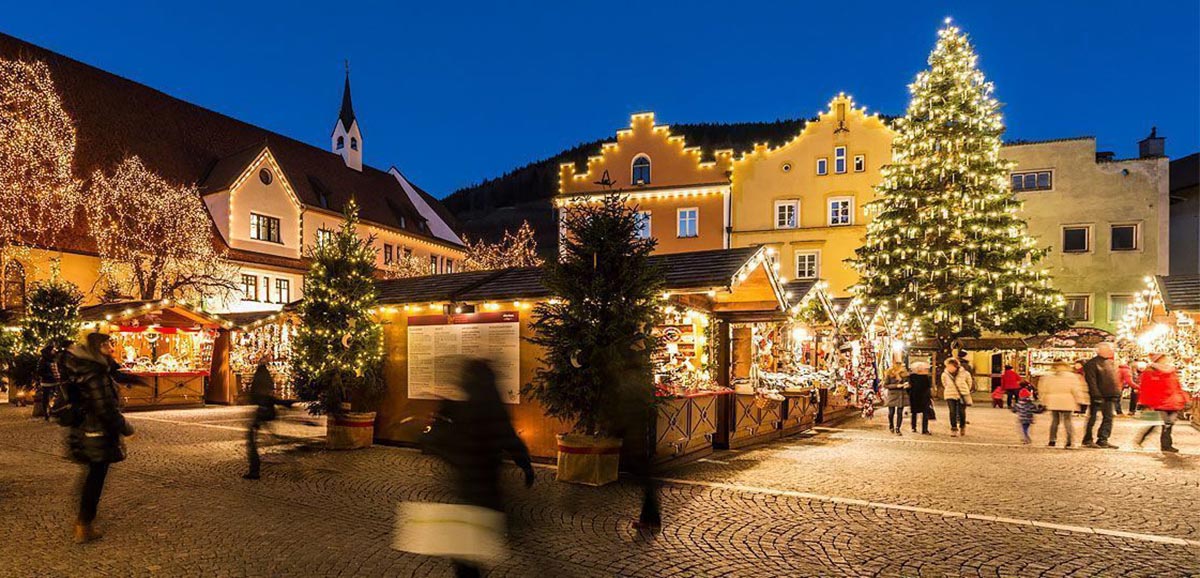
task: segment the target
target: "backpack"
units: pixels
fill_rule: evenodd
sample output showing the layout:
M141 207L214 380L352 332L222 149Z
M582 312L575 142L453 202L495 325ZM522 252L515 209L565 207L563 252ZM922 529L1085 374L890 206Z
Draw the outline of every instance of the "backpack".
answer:
M82 397L78 383L73 380L61 382L54 387L53 403L48 409L49 414L61 427L75 427L83 423L83 415L81 407Z

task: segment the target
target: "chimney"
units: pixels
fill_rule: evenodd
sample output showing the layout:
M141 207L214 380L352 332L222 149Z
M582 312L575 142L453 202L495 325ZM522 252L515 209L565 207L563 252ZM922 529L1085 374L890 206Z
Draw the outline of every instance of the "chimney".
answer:
M1112 162L1115 158L1115 153L1111 151L1100 151L1096 153L1096 162Z
M1165 156L1165 138L1157 136L1157 128L1153 126L1150 134L1144 139L1139 142L1139 158L1156 158Z

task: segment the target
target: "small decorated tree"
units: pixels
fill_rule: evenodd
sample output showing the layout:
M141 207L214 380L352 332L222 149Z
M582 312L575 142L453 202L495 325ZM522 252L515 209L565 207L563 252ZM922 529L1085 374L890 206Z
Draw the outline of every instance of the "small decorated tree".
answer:
M537 252L537 245L533 229L526 220L515 233L506 231L502 239L495 243L486 243L482 241L473 242L465 238L466 253L462 266L464 271L492 270L517 267L536 267L543 263Z
M1003 127L998 103L992 96L993 86L976 66L977 56L965 33L950 23L939 31L937 44L928 60L931 69L919 73L911 88L911 100L905 117L898 121L892 163L884 168L876 199L866 207L873 217L855 262L862 278L856 289L864 298L920 321L928 333L936 337L945 356L955 338L993 331L1028 333L1052 332L1066 326L1063 297L1049 285L1049 275L1037 265L1046 251L1038 248L1018 213L1020 205L1009 185L1010 164L999 157Z
M548 265L544 281L554 298L535 307L534 336L530 340L544 349L543 366L524 390L544 407L548 415L571 422L576 432L591 435L607 433L614 416L609 414L618 402L619 387L632 388L651 396L651 353L657 345L652 329L661 316L659 298L663 281L662 272L648 262L657 241L638 237L639 213L620 196L610 195L595 203L581 204L565 209L562 217L565 233L560 250L561 260Z
M22 322L22 339L28 348L36 353L49 344L68 342L75 339L79 331L79 309L84 297L75 285L60 279L53 279L49 281L35 283L29 295L28 311Z
M345 220L336 233L310 250L311 268L305 277L304 297L299 306L300 323L293 341L293 359L297 391L301 399L310 402L309 409L314 414L343 412L344 404L349 404L351 412L372 411L384 387L381 373L382 347L382 329L371 310L376 303L374 238L360 238L357 231L359 219L357 205L352 201L345 207Z

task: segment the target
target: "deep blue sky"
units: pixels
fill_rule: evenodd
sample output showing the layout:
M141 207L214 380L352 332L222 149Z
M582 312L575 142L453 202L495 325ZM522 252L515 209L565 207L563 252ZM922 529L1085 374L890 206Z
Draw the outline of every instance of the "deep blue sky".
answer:
M339 103L344 59L350 59L356 112L364 134L366 163L385 169L393 164L436 196L627 126L629 113L653 109L662 123L769 120L813 115L841 90L872 111L903 113L908 84L923 67L943 18L950 14L974 39L984 72L997 84L997 96L1006 106L1007 138L1039 139L1096 134L1101 149L1134 157L1137 142L1156 124L1173 158L1200 149L1200 1L1091 1L913 2L900 0L835 3L781 2L474 2L260 1L175 3L67 1L6 5L0 30L235 117L326 148Z

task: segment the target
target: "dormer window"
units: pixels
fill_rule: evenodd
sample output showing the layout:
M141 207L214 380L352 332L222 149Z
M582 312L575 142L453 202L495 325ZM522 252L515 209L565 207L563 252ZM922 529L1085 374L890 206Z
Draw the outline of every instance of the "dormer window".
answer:
M345 146L345 140L344 136L338 136L336 142L336 150L343 150Z
M649 157L643 154L636 157L632 164L632 172L631 183L635 185L646 185L651 183L651 162Z
M351 150L353 150L357 151L358 149L358 143L357 138L353 137L351 137L350 142L350 146Z

